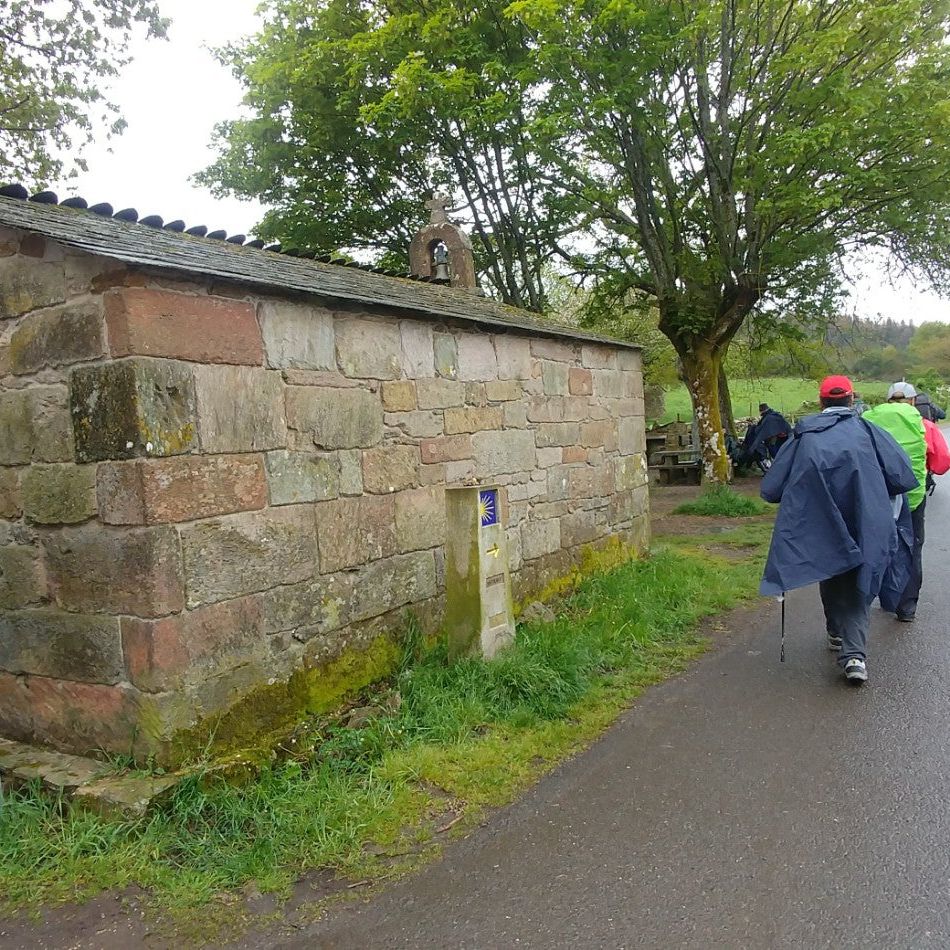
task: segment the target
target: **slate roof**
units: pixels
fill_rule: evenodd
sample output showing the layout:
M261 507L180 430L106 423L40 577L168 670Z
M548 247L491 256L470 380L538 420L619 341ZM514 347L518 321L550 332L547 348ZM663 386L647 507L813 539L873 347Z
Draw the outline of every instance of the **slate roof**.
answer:
M511 329L537 336L575 339L639 350L637 345L537 319L526 311L424 279L390 276L371 268L298 256L300 252L282 252L278 244L266 249L260 241L245 244L244 234L228 237L224 231L209 232L203 227L187 229L181 220L166 224L156 215L140 219L135 209L123 209L115 213L107 203L88 207L83 199L68 199L61 204L51 191L30 196L20 185L0 188L0 225L31 231L84 251L134 264L150 266L191 275L204 275L252 286L268 292L292 291L406 311L425 319L451 319L495 329Z

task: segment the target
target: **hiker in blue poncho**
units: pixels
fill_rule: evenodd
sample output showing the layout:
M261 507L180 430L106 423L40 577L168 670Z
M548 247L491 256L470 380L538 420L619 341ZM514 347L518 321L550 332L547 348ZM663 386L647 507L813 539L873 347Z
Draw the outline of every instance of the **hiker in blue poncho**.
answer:
M767 502L781 502L760 590L763 595L776 595L818 582L826 620L829 647L838 652L838 660L849 683L859 685L867 680L866 653L870 603L879 593L885 574L894 572L892 559L899 547L895 522L903 504L903 494L919 485L906 454L887 432L862 420L853 410L853 386L846 376L827 376L818 391L823 412L801 419L762 482L760 493Z

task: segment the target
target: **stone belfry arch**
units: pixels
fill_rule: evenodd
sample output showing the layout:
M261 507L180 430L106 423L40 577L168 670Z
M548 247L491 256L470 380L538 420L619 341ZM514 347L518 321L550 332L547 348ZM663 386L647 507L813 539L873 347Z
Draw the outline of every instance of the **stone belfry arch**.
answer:
M410 271L415 276L448 279L450 286L480 294L475 274L474 257L470 238L462 228L449 219L447 211L450 200L447 196L436 194L425 203L430 212L430 222L413 236L409 247Z

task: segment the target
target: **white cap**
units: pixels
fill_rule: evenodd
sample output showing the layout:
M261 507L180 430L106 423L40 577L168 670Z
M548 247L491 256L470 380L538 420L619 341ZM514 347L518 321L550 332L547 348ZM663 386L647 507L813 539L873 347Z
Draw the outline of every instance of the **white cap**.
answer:
M908 399L915 398L917 394L914 386L906 382L896 382L889 387L887 394L888 401L896 396Z

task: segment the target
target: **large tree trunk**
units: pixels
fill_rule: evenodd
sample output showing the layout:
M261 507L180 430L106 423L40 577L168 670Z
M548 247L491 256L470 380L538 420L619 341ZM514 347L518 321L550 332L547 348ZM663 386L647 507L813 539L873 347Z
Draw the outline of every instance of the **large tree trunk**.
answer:
M704 480L725 483L731 478L731 467L725 447L720 399L720 376L723 354L722 350L694 340L675 343L681 359L684 378L691 397L699 435L699 448L702 460Z
M736 439L736 428L730 390L725 372L724 365L725 354L723 353L719 371L719 398L721 419L724 433Z

